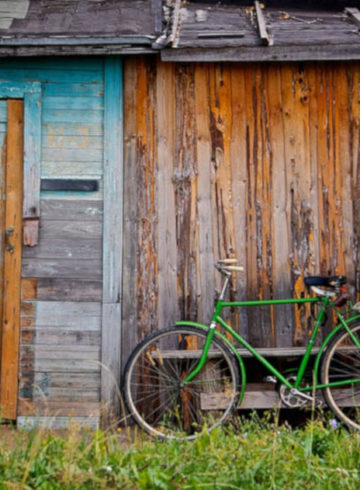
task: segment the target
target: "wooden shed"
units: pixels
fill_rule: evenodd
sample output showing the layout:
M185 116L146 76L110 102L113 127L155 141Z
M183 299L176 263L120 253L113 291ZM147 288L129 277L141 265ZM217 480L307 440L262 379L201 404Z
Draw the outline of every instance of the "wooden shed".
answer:
M0 2L0 87L1 207L0 302L2 321L0 400L3 418L23 424L55 420L59 427L71 418L95 425L120 413L119 387L121 370L132 348L145 334L184 318L208 322L219 281L212 264L219 258L236 255L247 271L233 282L233 298L274 298L304 294L303 277L308 274L346 274L353 293L360 291L359 243L360 217L359 129L360 125L360 13L354 4L345 9L343 3L315 11L289 0L285 7L269 1L266 8L251 2L210 2L167 0L67 0L47 2L21 0ZM256 346L271 349L304 345L309 327L304 310L283 308L229 313L228 319Z

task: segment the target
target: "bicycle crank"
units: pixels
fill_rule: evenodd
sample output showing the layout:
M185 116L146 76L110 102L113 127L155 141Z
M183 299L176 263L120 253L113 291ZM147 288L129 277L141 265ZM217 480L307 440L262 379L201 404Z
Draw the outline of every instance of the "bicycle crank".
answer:
M314 399L311 395L301 392L295 388L288 388L285 384L281 384L279 388L279 395L281 400L287 407L292 408L300 408L306 406L311 406L314 402L317 407L322 406L322 401L315 398L315 403ZM287 378L290 383L294 383L296 380L296 376L292 375ZM305 382L302 387L307 387L311 385Z

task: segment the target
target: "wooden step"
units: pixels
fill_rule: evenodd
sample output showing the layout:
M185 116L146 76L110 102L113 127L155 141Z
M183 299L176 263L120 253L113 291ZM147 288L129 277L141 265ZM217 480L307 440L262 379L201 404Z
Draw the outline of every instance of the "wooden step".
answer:
M256 351L260 354L265 357L299 357L305 355L306 347L283 347L281 348L257 348ZM156 358L160 356L164 359L177 358L175 359L198 358L201 356L202 350L194 350L161 350L161 354L155 351L151 353L152 357ZM240 348L236 350L243 358L249 358L253 356L246 348ZM219 351L210 350L207 357L214 358L219 356ZM313 355L319 352L320 347L316 347L314 346L311 353Z

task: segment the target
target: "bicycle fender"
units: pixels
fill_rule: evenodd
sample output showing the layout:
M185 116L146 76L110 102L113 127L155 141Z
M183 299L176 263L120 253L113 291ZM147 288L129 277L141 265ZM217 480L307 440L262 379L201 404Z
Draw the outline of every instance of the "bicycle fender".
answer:
M343 324L339 324L329 333L321 345L320 349L316 357L313 370L315 377L315 381L317 384L318 376L318 370L320 362L320 360L324 351L326 347L330 341L341 329L345 328ZM360 314L358 314L346 319L345 321L347 324L355 320L360 320Z
M238 361L242 378L243 380L242 386L242 390L239 396L239 404L242 400L244 395L246 383L246 374L244 362L240 355L237 351L235 347L228 338L219 331L215 330L215 335L221 339L230 349L234 354ZM205 331L209 331L210 327L207 325L192 321L179 321L174 323L177 326L190 326L199 328Z

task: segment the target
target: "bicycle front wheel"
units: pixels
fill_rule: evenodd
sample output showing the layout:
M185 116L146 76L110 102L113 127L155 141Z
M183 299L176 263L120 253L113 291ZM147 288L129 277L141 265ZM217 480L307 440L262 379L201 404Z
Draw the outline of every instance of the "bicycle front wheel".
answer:
M198 363L205 341L207 333L199 328L183 326L162 330L151 335L138 345L131 355L125 369L124 395L127 406L135 421L150 434L163 438L181 438L194 439L205 424L210 430L224 421L230 414L238 402L240 390L240 374L234 355L222 341L214 337L205 365L195 378L184 386L183 381Z
M349 325L352 335L351 335L344 329L334 336L328 346L322 363L321 376L323 384L334 383L343 383L336 386L327 387L322 390L327 403L339 420L343 421L348 427L360 430L360 353L359 349L354 341L355 337L360 344L360 322L354 322Z

